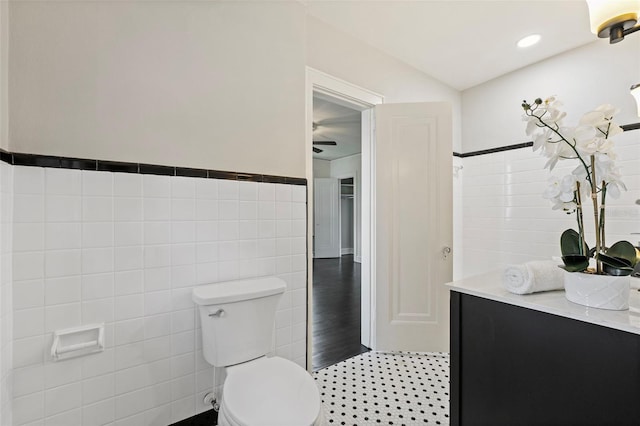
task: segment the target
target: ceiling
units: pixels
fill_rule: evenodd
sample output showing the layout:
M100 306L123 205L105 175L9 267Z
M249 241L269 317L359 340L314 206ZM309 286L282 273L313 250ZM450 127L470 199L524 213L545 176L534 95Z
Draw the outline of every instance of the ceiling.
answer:
M464 1L451 0L391 1L353 1L307 0L305 3L309 14L416 68L458 90L464 90L533 63L596 40L590 31L587 3L583 0L513 0L491 1L478 0ZM543 38L537 45L524 49L517 48L516 43L520 38L533 33L539 33Z
M356 154L361 152L361 112L328 101L314 96L313 101L313 121L317 126L313 134L313 141L334 141L338 144L335 146L324 146L316 145L316 147L322 149L323 153L314 153L312 158L327 160L332 160Z

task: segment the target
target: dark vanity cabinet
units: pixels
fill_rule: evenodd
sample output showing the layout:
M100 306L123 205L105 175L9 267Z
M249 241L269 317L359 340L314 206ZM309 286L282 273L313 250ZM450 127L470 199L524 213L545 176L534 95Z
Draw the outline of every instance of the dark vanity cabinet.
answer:
M572 425L581 426L640 425L640 335L628 330L640 326L640 315L633 310L622 312L596 312L587 308L568 306L577 313L568 315L549 313L547 307L539 310L512 303L467 293L452 288L450 297L451 335L450 417L452 426L535 426ZM570 302L547 296L539 296L549 307L562 306ZM506 295L506 299L530 301L536 297ZM588 315L605 316L602 324L594 323ZM564 292L556 292L558 298L564 299ZM616 319L623 325L622 330L616 327Z

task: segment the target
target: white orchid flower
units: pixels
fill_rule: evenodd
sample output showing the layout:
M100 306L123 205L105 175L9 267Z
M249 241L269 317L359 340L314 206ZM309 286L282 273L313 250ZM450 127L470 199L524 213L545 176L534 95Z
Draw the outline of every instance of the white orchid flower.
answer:
M599 180L604 180L605 182L619 178L619 173L616 172L617 168L613 159L608 155L599 153L595 153L595 161L596 175Z
M547 129L547 131L545 131L534 136L533 140L533 144L532 148L534 152L536 151L545 145L545 143L549 140L551 132Z
M574 193L577 187L576 183L578 179L573 175L569 174L561 178L554 176L548 179L550 184L543 194L543 198L551 200L555 202L560 202L565 203L574 201Z
M604 104L597 107L596 111L602 112L607 119L610 120L616 115L620 112L620 109L613 106L614 105L608 104Z
M580 125L596 127L607 125L608 123L603 112L599 111L591 111L584 114L581 118L579 122Z
M620 126L613 122L613 116L619 112L619 110L608 104L599 106L596 110L584 114L580 121L581 125L591 126L598 130L598 136L606 138L610 138L624 131Z
M577 188L577 179L573 174L568 174L563 177L560 182L560 189L561 193L559 197L563 202L568 202L573 201L574 197L574 193Z
M608 134L607 133L607 138L611 138L615 136L624 132L624 131L621 126L613 122L610 122Z
M591 188L590 183L587 178L587 173L583 165L579 164L572 172L572 176L573 174L576 178L577 182L580 182L580 191L583 198L588 198L591 192Z
M581 141L577 143L576 149L582 154L589 156L596 153L613 155L611 156L615 157L614 149L614 145L611 140L599 137L597 137L590 139Z
M558 197L561 193L560 184L560 178L554 175L548 179L549 185L543 194L543 198L551 200Z
M530 136L535 132L542 126L539 122L538 118L535 116L530 116L525 114L526 115L523 115L522 119L527 122L527 126L526 127L525 132L527 136Z
M539 98L530 104L525 100L522 105L525 112L524 120L527 124L526 133L533 138L533 151L539 151L548 159L544 168L554 169L558 161L568 159L576 160L577 166L570 174L562 177L553 176L549 177L549 185L541 196L551 201L553 210L562 210L568 213L577 212L577 202L583 195L582 200L592 199L595 219L596 251L602 251L605 234L605 199L607 195L618 199L622 190L626 190L619 168L615 164L616 155L613 143L610 139L624 130L612 120L619 110L607 103L583 115L577 127L566 127L561 124L566 114L560 109L560 104L553 96L543 101ZM583 216L582 211L577 217L580 241L584 241L585 235ZM597 272L601 274L601 267L599 263Z
M626 191L627 190L626 186L622 180L620 169L616 166L614 161L607 155L596 155L596 176L598 176L600 181L605 181L607 188L607 195L609 195L615 199L618 199L622 191Z
M558 142L548 142L544 147L543 153L548 159L548 160L544 167L553 170L559 160L568 159L572 159L576 158L576 155L572 148L564 141Z
M547 110L549 114L547 121L550 122L554 123L560 126L562 121L566 115L566 113L556 108L548 108Z

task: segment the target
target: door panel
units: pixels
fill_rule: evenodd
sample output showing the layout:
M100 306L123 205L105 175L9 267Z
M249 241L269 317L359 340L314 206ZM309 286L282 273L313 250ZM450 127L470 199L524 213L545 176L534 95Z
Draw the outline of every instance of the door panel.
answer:
M452 169L451 114L450 105L443 103L422 103L418 104L389 104L376 106L376 307L376 350L449 351L448 291L444 285L452 279L452 256L443 257L442 248L451 246L452 234Z
M340 257L341 253L339 207L340 209L340 193L339 180L334 178L316 178L314 181L314 258L331 258Z

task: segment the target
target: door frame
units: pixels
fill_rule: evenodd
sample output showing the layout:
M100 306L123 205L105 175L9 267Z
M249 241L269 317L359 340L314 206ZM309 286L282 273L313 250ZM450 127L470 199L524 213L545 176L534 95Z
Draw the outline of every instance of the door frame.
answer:
M313 100L314 94L337 104L362 111L362 148L361 199L361 270L362 344L375 350L375 290L375 268L373 262L376 252L375 241L375 162L374 119L373 106L384 103L382 95L330 75L310 67L306 67L305 113L306 117L305 134L305 145L307 188L307 218L313 218L313 153L312 148ZM312 345L313 291L313 257L308 254L312 252L313 221L307 219L307 370L312 371L312 359L313 349Z

